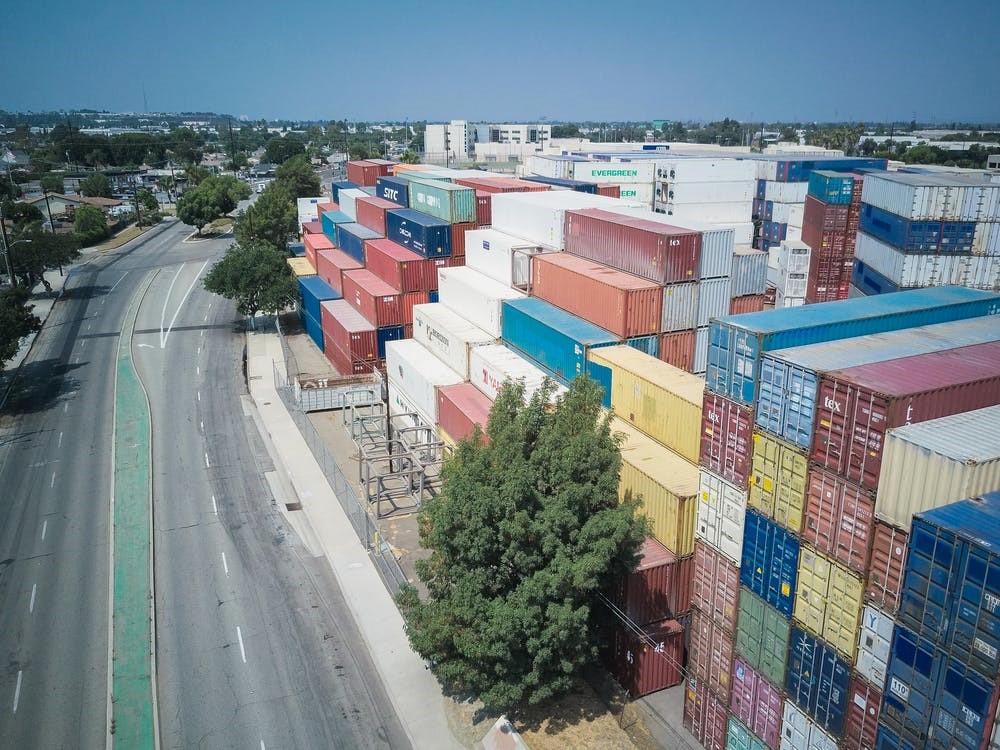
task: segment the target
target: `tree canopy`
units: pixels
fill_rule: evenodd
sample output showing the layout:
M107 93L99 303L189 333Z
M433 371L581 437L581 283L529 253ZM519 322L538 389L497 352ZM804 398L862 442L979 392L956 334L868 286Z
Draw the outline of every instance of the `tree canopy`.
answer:
M293 199L301 197L310 197L320 195L320 184L319 179L305 155L300 154L290 158L276 168L275 175L275 180L284 185Z
M57 234L41 231L40 226L19 234L17 240L29 240L12 245L10 255L15 277L21 286L31 290L40 280L48 287L43 277L44 272L69 264L79 256L80 240L76 234ZM100 214L100 209L94 209ZM103 213L100 219L103 223Z
M186 224L196 227L198 231L217 218L234 210L238 201L249 197L251 193L249 186L230 175L207 177L194 188L183 193L177 201L177 217Z
M85 245L90 245L100 241L107 237L109 232L106 218L102 210L94 206L84 205L76 209L74 216L74 230L80 241Z
M478 431L460 445L443 467L441 492L425 504L419 515L420 540L432 555L416 565L430 596L423 601L413 587L404 588L399 598L411 644L443 683L452 688L475 692L488 707L508 710L540 703L568 691L582 668L593 661L597 652L597 596L617 577L632 569L648 526L645 518L637 517L638 501L629 497L619 504L618 487L621 459L617 440L610 432L610 417L601 415L600 385L580 376L551 410L547 405L554 386L550 383L524 403L524 385L508 382L502 388L491 410L485 437Z
M286 255L263 242L233 243L220 261L214 264L204 279L204 289L236 302L237 309L241 314L252 317L260 311L277 311L286 308L296 300L298 291L292 272L286 261Z
M112 197L112 192L110 180L107 176L101 173L94 173L85 178L80 184L80 190L83 195L89 197L103 197L108 198Z
M41 321L31 312L32 308L28 301L30 297L29 289L16 287L11 289L0 291L0 371L3 371L4 363L17 353L22 337L41 329Z
M266 243L276 250L284 253L288 241L297 234L297 210L294 201L284 182L274 181L267 186L254 203L239 215L235 224L234 233L238 243L246 245L256 241Z
M269 162L276 164L282 164L294 156L305 153L305 144L296 134L289 134L284 136L275 136L270 139L265 146L265 152L264 159Z
M43 175L40 179L40 186L44 192L57 193L63 193L65 189L64 175L57 173L50 172Z

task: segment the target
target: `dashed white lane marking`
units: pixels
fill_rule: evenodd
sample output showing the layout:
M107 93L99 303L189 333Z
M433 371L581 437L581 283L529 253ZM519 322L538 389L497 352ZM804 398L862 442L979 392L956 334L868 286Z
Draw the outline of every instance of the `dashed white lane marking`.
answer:
M209 459L207 452L204 455L205 464L206 468L210 468L210 464Z
M211 260L206 260L198 272L182 298L175 312L165 333L162 333L162 322L161 325L161 349L164 348L168 337L177 318L181 309L197 283L199 278Z
M197 399L200 403L201 399L201 394L199 390L197 393Z
M47 527L47 520L45 520L42 527L41 534L41 539L44 540L46 535Z
M29 605L29 614L33 612L36 595L36 588L37 584L33 584L31 594Z
M260 746L261 750L266 750L265 745L263 740L261 738L260 742Z
M55 471L54 473L53 471L50 481L50 488L54 487L54 483L56 475Z
M126 271L123 275L112 287L108 292L109 294L114 291L114 290L124 279L128 274L130 272ZM102 303L103 305L103 301L102 299Z
M64 404L64 413L68 411L68 402L67 402L65 403Z
M63 432L60 432L58 440L58 448L61 448L61 446L63 438Z
M207 323L208 317L207 313L204 317L204 321L206 321Z
M225 553L223 552L221 553L224 570L224 571L227 577L229 577L229 571Z
M214 495L213 494L211 500L212 498L213 511L215 515L218 515L218 511L217 506L216 499Z
M196 374L199 375L200 375L200 366L197 366L196 369Z
M20 669L17 676L16 685L13 703L13 714L17 712L19 701L19 696L21 687L22 679L22 672Z
M81 343L81 348L85 347L87 343L87 339L83 339Z
M200 334L200 337L204 337L204 335L205 331L203 329Z
M245 649L240 627L238 626L236 628L241 655L243 662L246 663L247 661Z
M200 421L200 430L203 434L204 432L204 426L203 421Z

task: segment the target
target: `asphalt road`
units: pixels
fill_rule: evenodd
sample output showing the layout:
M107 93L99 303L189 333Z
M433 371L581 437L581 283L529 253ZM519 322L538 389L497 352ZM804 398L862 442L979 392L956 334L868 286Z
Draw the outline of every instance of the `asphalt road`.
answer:
M152 417L157 689L160 736L163 748L305 748L404 747L409 746L327 564L302 547L276 507L263 474L273 468L244 408L246 400L241 364L243 338L232 305L205 292L200 284L207 262L219 256L228 242L179 243L189 230L177 224L85 266L69 282L30 355L0 426L0 647L6 660L0 673L0 747L75 748L103 746L107 727L110 454L115 355L128 301L150 273L155 275L141 302L131 351L149 398Z

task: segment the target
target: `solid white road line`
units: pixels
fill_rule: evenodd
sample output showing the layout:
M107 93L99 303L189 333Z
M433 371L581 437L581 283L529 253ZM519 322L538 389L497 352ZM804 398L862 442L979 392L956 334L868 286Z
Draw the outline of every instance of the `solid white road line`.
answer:
M47 519L43 521L43 524L41 532L41 539L44 540L46 535L47 527Z
M239 643L241 655L243 662L246 663L247 661L245 649L241 631L238 625L236 629Z
M214 495L213 494L211 500L212 498L213 511L215 515L218 515L218 511L217 506L216 499Z
M263 739L261 739L260 742L260 746L261 750L266 750L265 745Z
M33 612L36 594L36 584L33 584L31 594L29 606L29 614Z
M193 289L197 283L199 278L211 260L206 260L198 272L182 298L173 316L165 334L162 334L162 323L161 326L161 349L164 348L168 337L180 311Z
M126 271L123 275L112 287L109 291L108 294L109 294L114 291L117 287L124 279L128 274L130 272ZM103 305L103 300L102 303Z
M166 293L161 311L160 334L160 348L162 349L165 343L164 330L164 323L166 314L166 310L170 300L170 296L175 283L180 274L183 269L185 264L182 263L178 268L170 284Z
M210 468L209 458L207 452L204 455L205 462L206 468Z
M16 685L13 703L13 714L17 712L19 701L19 696L21 687L22 677L22 672L20 669L17 676Z
M223 565L226 576L229 577L229 571L227 562L226 557L224 552L221 553Z

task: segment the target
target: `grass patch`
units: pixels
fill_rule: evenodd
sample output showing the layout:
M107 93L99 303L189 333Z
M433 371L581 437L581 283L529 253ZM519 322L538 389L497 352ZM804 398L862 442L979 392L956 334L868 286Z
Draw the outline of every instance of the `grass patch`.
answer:
M116 249L147 231L150 227L145 227L141 228L135 225L130 225L113 237L95 246L94 249L102 251L107 250Z

